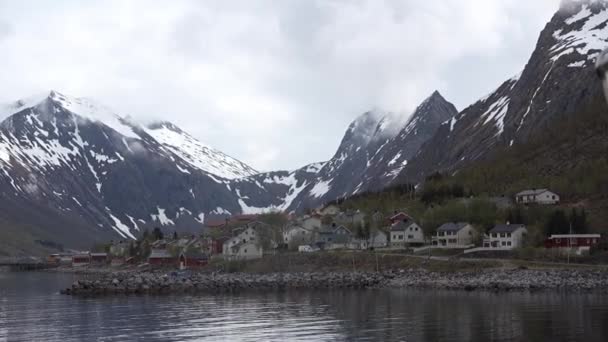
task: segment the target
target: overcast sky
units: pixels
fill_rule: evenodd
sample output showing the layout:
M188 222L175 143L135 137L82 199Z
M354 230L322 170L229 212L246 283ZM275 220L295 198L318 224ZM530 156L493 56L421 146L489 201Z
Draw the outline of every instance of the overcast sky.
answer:
M74 96L91 97L123 114L145 121L161 119L172 121L204 142L260 170L293 169L311 162L326 160L333 155L346 128L353 119L368 109L379 108L409 113L436 88L460 110L493 90L503 81L522 70L533 49L540 31L559 6L559 0L445 0L361 1L301 0L107 1L26 1L0 0L0 102L7 102L52 89Z

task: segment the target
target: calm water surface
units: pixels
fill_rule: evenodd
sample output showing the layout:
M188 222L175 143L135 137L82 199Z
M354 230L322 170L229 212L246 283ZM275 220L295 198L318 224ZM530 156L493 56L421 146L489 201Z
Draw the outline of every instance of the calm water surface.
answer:
M0 271L0 341L356 341L479 341L502 340L531 341L608 341L608 296L602 295L524 294L520 293L500 294L399 290L313 292L267 293L251 293L239 295L221 295L77 298L59 295L56 290L69 286L73 280L72 275L37 273L12 273Z

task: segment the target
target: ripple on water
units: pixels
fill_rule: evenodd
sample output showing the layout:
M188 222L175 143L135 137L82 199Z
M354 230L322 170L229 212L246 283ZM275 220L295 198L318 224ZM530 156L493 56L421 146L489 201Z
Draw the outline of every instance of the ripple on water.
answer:
M608 341L608 297L601 295L566 295L555 293L535 294L513 293L503 294L400 290L372 291L335 291L272 293L250 293L242 295L225 295L75 298L56 294L56 290L69 285L73 279L67 275L29 273L31 274L0 274L0 341L267 341L403 341L481 341L507 339L514 340L571 340Z

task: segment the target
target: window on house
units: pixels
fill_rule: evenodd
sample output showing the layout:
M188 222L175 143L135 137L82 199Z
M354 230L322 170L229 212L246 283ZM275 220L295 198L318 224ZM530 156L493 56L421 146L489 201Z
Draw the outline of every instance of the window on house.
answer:
M415 231L418 231L418 227L415 227Z
M247 253L247 249L244 249L244 253Z
M412 239L415 237L412 235L408 235L408 239Z
M509 237L511 237L511 233L507 233L507 237L511 238Z
M403 240L404 239L404 235L402 234L400 234L399 237L400 240Z
M506 237L506 233L500 233L500 237L502 238Z
M490 235L494 238L498 237L498 234L497 233L493 233Z
M511 246L512 244L512 242L511 241L507 241L507 246Z
M506 246L506 242L504 241L502 241L502 246Z
M457 239L450 239L447 241L451 244L456 244L457 243Z

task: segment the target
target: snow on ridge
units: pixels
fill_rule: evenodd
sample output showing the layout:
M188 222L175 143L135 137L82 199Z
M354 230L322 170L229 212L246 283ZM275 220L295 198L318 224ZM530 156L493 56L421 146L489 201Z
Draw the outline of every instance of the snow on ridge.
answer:
M185 132L178 132L162 125L156 128L144 128L145 131L168 150L179 157L194 168L198 169L225 179L230 179L241 178L258 174L258 172L245 164L219 151L207 146Z
M125 119L121 117L109 108L96 102L93 99L72 97L59 93L55 91L51 91L49 98L60 105L63 108L71 112L94 122L99 122L111 128L127 138L136 139L141 139L139 135L133 131L132 127L125 123Z
M572 30L564 33L564 29L560 29L553 33L553 37L556 41L556 44L550 48L550 53L554 55L550 59L554 62L563 56L576 52L581 55L587 56L587 60L595 59L596 53L590 53L593 51L602 51L608 44L608 10L604 9L597 13L593 13L587 4L583 4L580 11L565 20L566 25L577 24L584 20L583 26L578 30Z

